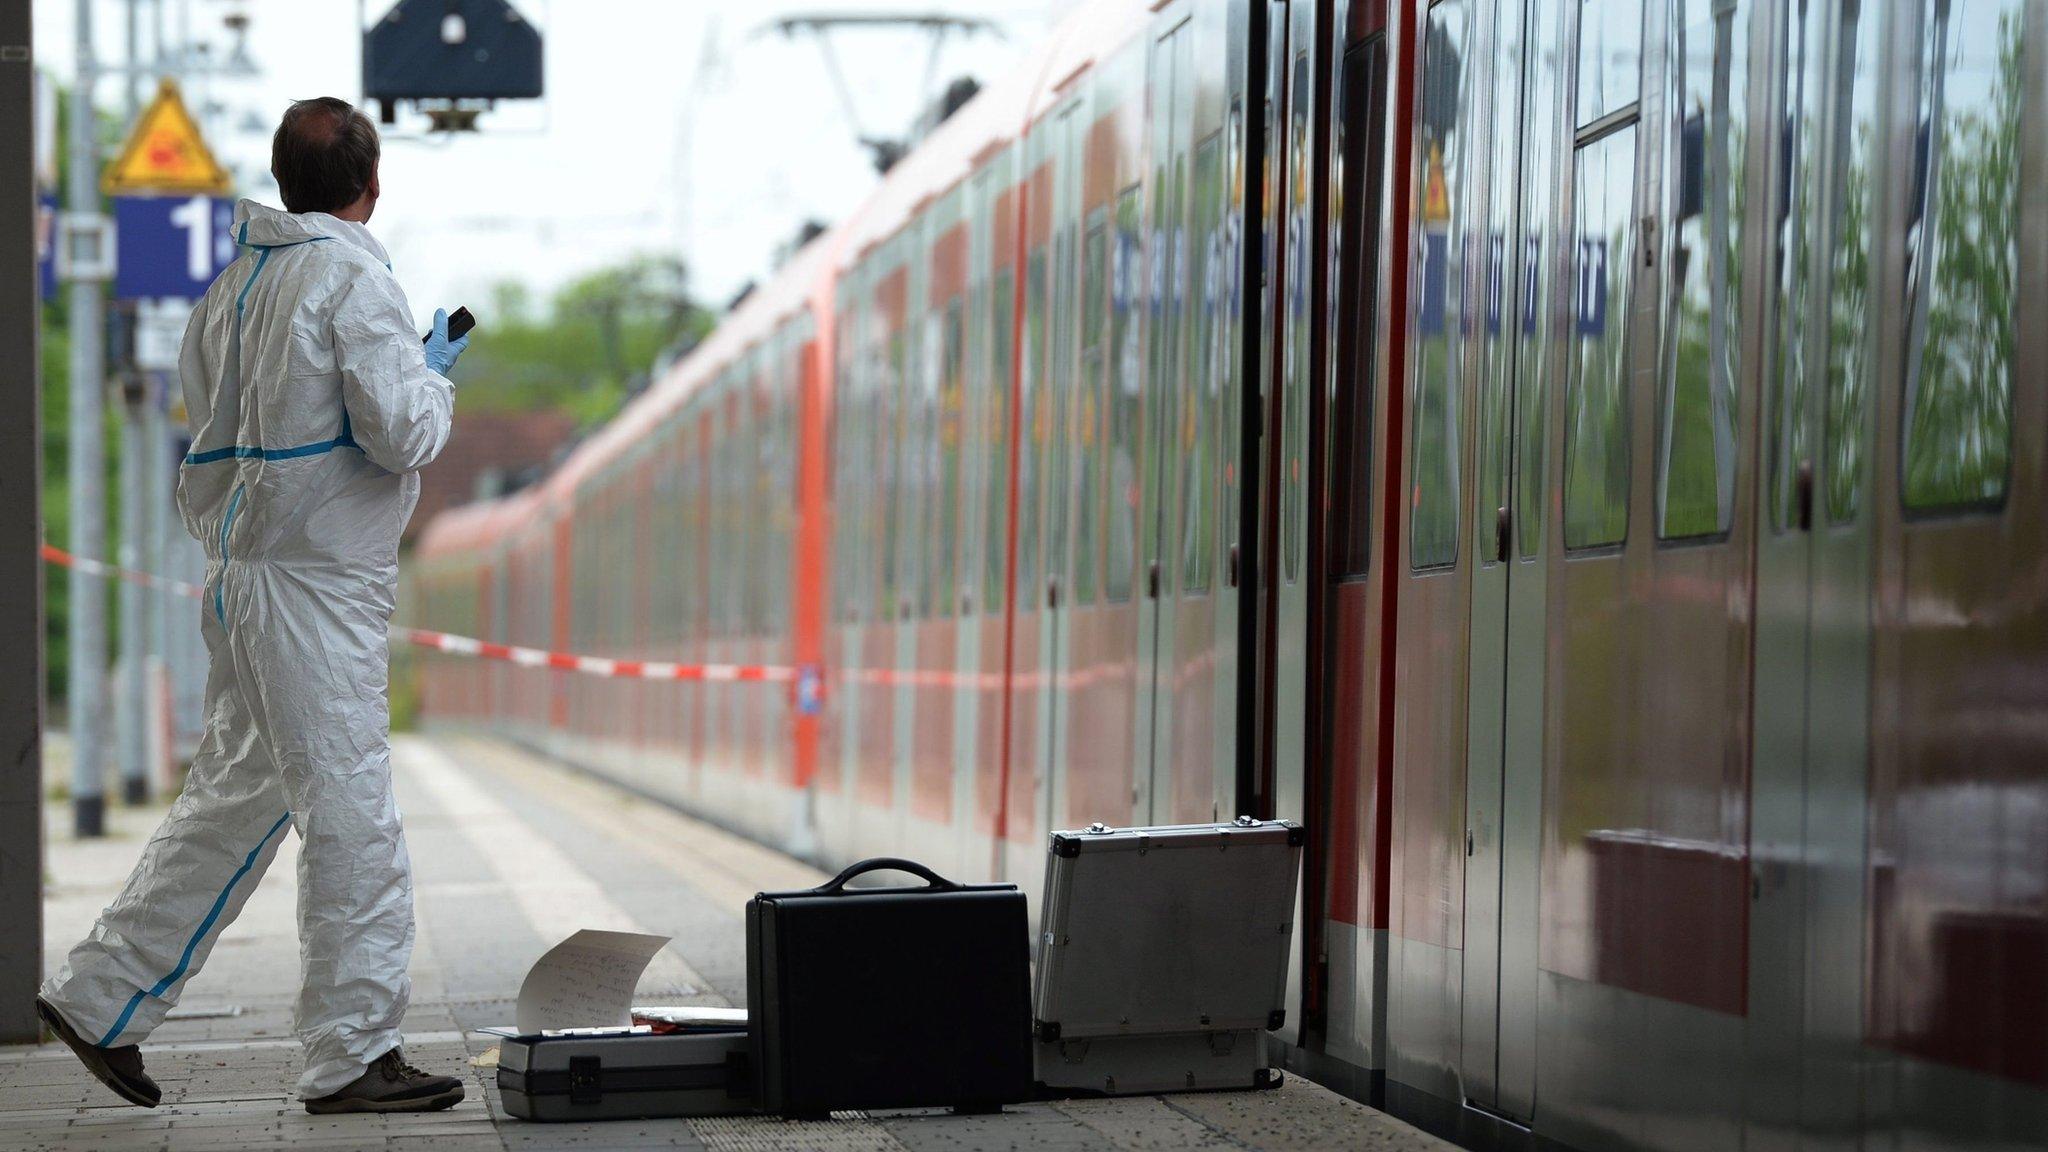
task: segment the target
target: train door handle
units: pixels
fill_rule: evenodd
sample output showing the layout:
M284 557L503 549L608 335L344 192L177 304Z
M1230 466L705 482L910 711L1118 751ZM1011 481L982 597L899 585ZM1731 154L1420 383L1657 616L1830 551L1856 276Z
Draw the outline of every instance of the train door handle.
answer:
M1811 458L1800 461L1796 478L1797 523L1800 532L1810 532L1813 521L1814 489L1814 471Z
M1147 593L1149 598L1156 599L1160 596L1161 581L1160 564L1155 560L1149 563L1147 571Z
M1509 558L1512 520L1509 508L1505 506L1497 507L1496 520L1495 561L1504 562Z
M1227 587L1236 588L1239 583L1240 552L1238 544L1234 543L1229 546L1227 554Z
M960 600L960 614L963 616L971 616L974 610L973 605L973 598L971 594L967 593L962 593Z
M1046 582L1046 608L1056 610L1060 603L1060 578L1056 575L1049 575Z

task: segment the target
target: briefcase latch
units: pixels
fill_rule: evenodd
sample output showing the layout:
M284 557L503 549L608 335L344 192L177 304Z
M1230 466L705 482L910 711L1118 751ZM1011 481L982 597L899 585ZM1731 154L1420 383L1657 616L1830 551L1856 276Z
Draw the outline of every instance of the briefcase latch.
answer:
M572 1104L595 1104L602 1100L603 1094L601 1058L592 1056L571 1057L569 1061L569 1099Z

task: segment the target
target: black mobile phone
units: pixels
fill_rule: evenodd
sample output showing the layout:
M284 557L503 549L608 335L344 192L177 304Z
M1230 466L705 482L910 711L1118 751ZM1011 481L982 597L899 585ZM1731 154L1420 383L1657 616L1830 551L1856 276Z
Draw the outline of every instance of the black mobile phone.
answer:
M474 318L466 306L458 309L448 317L448 338L451 342L460 338L472 330L475 324ZM423 343L432 337L430 331L423 338Z

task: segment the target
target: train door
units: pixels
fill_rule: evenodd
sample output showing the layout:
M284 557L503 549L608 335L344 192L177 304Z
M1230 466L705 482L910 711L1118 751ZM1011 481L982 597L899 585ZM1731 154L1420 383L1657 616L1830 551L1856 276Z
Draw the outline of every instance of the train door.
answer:
M2010 814L2043 808L2039 750L2010 725L2041 708L2041 339L2017 327L2015 301L2043 284L2040 157L2025 154L2043 104L2019 62L2044 44L2036 6L2010 1L1979 6L1820 4L1771 14L1773 98L1785 129L1772 216L1759 538L1745 1142L1770 1151L1854 1139L1945 1147L2039 1143L2048 1122L2043 1000L2031 990L2048 956L2039 893L2045 824Z
M1541 807L1545 520L1540 513L1544 451L1542 326L1536 323L1536 286L1552 172L1548 105L1539 98L1526 106L1531 6L1519 0L1471 0L1442 6L1430 17L1436 62L1425 59L1425 83L1456 84L1466 125L1494 125L1496 130L1476 132L1427 160L1425 206L1438 202L1439 164L1463 163L1467 177L1463 195L1462 283L1478 289L1465 314L1465 384L1472 405L1462 422L1472 444L1460 546L1469 556L1468 683L1465 707L1465 848L1460 1067L1467 1103L1522 1119L1532 1115L1534 1090L1537 813ZM1425 279L1437 273L1429 264L1447 252L1425 249ZM1475 22L1455 30L1457 7L1464 7Z
M1199 82L1222 67L1235 77L1243 61L1232 55L1230 21L1240 8L1215 0L1166 11L1174 26L1157 41L1155 58L1172 66L1166 104L1155 103L1153 240L1162 257L1160 299L1155 308L1153 407L1148 417L1155 540L1148 542L1148 580L1156 580L1149 766L1149 821L1175 824L1231 818L1237 811L1238 598L1234 566L1228 562L1229 505L1238 479L1236 417L1241 404L1232 306L1240 297L1234 208L1242 209L1235 175L1243 161L1242 90Z
M1177 541L1179 501L1190 496L1180 482L1181 466L1197 451L1181 422L1196 420L1201 400L1186 370L1184 313L1187 300L1188 139L1192 120L1192 23L1183 17L1153 39L1148 94L1149 227L1145 237L1147 278L1138 293L1145 306L1146 371L1143 385L1139 528L1141 598L1137 630L1139 668L1134 715L1134 820L1140 824L1173 823L1176 765L1160 746L1171 747L1179 573Z
M1095 281L1101 233L1083 224L1084 159L1090 114L1086 82L1079 91L1067 94L1050 131L1054 233L1046 308L1053 331L1045 371L1044 419L1047 426L1042 505L1044 577L1040 595L1039 660L1029 680L1037 695L1033 719L1033 761L1041 786L1036 798L1047 830L1070 827L1073 808L1066 750L1071 703L1067 689L1073 615L1088 538L1080 512L1081 474L1093 441L1083 417L1099 351L1085 343L1100 326L1087 306L1099 299Z
M1401 291L1382 292L1388 94L1386 5L1375 0L1339 1L1331 27L1343 37L1335 56L1331 150L1332 298L1326 468L1322 495L1311 505L1327 509L1325 561L1311 577L1323 580L1322 657L1313 675L1320 720L1311 736L1312 761L1328 765L1322 858L1306 897L1323 921L1322 946L1316 959L1324 1006L1322 1051L1361 1070L1380 1066L1376 1024L1384 910L1377 893L1385 878L1372 855L1387 839L1378 827L1388 808L1378 794L1385 630L1386 562L1383 548L1386 500L1400 484L1383 476L1386 451L1381 442L1394 401L1381 393L1386 331L1400 332L1399 321L1383 324L1384 303Z
M1265 11L1265 143L1261 226L1265 277L1260 300L1258 394L1246 407L1258 431L1256 526L1246 531L1257 541L1257 560L1252 566L1255 643L1259 689L1240 802L1253 814L1311 824L1306 748L1310 584L1303 576L1308 567L1312 518L1309 509L1311 400L1322 359L1315 337L1320 331L1324 225L1321 180L1326 168L1320 137L1328 121L1319 118L1318 6L1314 0L1271 0ZM1286 1021L1275 1034L1291 1045L1301 1040L1302 945L1321 925L1305 923L1296 910L1296 947L1290 950ZM1306 873L1320 866L1320 848L1312 842L1305 856Z
M1032 779L1033 824L1044 832L1065 826L1066 812L1060 717L1067 621L1065 593L1071 590L1073 412L1078 399L1079 219L1081 144L1085 123L1085 97L1066 93L1057 112L1033 128L1029 137L1032 169L1027 212L1030 218L1023 395L1029 409L1019 435L1019 532L1016 601L1018 616L1012 683L1011 760ZM1042 874L1042 838L1022 839L1016 865L1021 875Z

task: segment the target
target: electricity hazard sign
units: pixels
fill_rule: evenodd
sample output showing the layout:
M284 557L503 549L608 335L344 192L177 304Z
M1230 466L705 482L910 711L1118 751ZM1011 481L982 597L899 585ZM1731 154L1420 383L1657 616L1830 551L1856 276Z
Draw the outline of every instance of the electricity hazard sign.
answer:
M117 160L103 174L103 189L110 194L155 193L224 194L230 189L229 177L205 143L196 123L186 108L174 81L164 78L154 99L139 117Z

